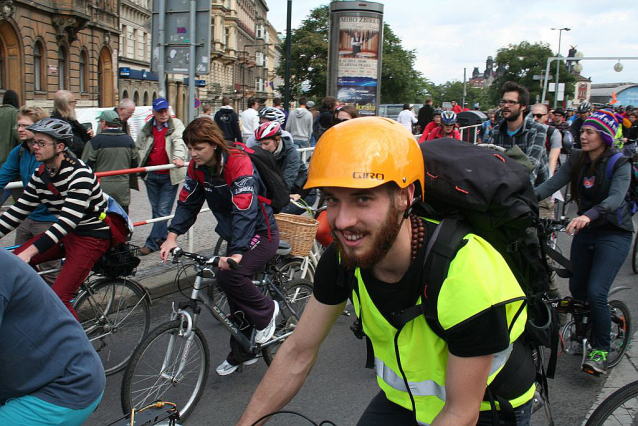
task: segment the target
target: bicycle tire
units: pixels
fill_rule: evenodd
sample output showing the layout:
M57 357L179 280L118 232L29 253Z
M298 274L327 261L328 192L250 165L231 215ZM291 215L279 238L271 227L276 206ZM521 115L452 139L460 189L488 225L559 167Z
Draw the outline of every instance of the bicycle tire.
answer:
M311 281L303 279L298 279L292 281L281 291L296 315L300 318L312 294L313 288ZM281 319L277 325L274 338L295 330L298 320L283 301L278 300L280 307ZM262 350L263 358L267 365L271 364L277 351L285 339L275 344L268 346ZM280 297L273 297L276 300Z
M308 262L308 266L305 275L302 271L304 260L303 258L286 258L279 263L278 268L282 277L282 282L285 283L298 279L306 279L311 282L314 282L315 269L311 262Z
M635 274L638 274L638 237L635 237L632 252L632 269Z
M126 278L105 278L90 283L87 288L79 294L73 305L79 321L100 358L103 364L106 375L111 375L124 369L133 352L129 348L135 348L144 338L149 331L150 321L150 297L140 284Z
M585 426L603 426L620 425L624 426L628 425L635 424L637 416L638 406L638 381L634 381L624 386L617 390L604 400L594 411L587 421ZM631 406L627 407L626 403L633 399L637 399ZM619 409L626 410L621 414L615 412ZM614 421L609 420L614 419Z
M630 311L626 304L619 300L610 300L609 304L611 316L611 342L608 360L608 369L617 365L628 350L629 340L632 334L631 319Z
M190 415L200 399L205 389L209 370L209 349L204 335L198 328L193 327L193 342L196 346L190 346L188 353L187 365L193 365L194 369L183 374L177 378L172 377L184 353L184 344L188 340L178 336L181 321L177 319L160 325L150 332L144 340L135 350L123 378L121 392L121 404L124 414L129 414L133 408L139 408L157 400L171 401L177 405L182 423ZM176 339L172 344L178 346L177 350L173 347L174 356L166 362L170 340ZM195 379L191 391L191 386L186 386L187 379ZM167 366L162 370L165 361ZM153 382L148 386L148 380ZM195 353L196 347L200 352Z

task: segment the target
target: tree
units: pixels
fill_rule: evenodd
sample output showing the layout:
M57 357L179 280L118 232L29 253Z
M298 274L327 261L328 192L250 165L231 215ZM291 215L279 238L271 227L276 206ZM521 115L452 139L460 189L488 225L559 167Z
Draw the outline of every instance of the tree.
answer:
M548 58L554 55L548 44L538 42L534 44L524 41L516 45L512 45L499 49L496 57L497 77L490 88L490 98L495 103L500 102L500 90L505 81L514 81L526 87L530 93L530 102L534 103L537 96L540 101L542 94L541 81L534 80L532 76L544 74ZM565 93L573 93L576 78L566 70L565 63L560 61L560 81L566 83ZM552 64L550 75L555 74L555 63ZM548 100L553 101L554 93L548 93Z
M303 92L302 84L307 85L306 97L320 99L326 95L327 87L327 71L329 36L328 26L329 18L329 5L324 5L312 10L307 18L292 33L291 44L290 81L291 93L299 95ZM405 103L422 102L428 87L428 83L418 71L414 70L415 52L406 50L401 45L401 40L396 36L388 25L384 23L384 34L382 60L381 103ZM281 78L285 78L285 43L280 43L278 48L282 56L282 60L276 72ZM279 87L279 91L283 91L283 87Z
M438 95L435 100L438 103L455 101L459 104L462 104L463 94L463 83L459 81L449 81L438 87ZM473 109L475 103L479 103L482 109L486 109L491 103L486 90L473 87L466 85L466 94L465 99L466 105L469 109Z

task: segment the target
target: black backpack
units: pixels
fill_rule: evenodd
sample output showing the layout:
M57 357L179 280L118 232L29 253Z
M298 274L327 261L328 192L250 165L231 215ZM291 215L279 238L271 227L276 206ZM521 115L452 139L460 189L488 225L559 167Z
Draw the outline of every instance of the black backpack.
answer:
M538 204L531 185L528 169L503 153L449 138L441 138L421 145L425 166L424 200L414 206L412 212L418 216L441 220L429 239L422 272L423 284L421 304L394 314L394 319L399 327L423 314L432 330L446 341L445 332L438 321L437 308L438 296L452 260L465 243L462 237L471 232L488 241L503 256L527 297L516 316L527 306L528 320L522 337L526 346L537 349L541 347L552 348L547 370L542 369L537 378L546 397L547 388L546 377L554 378L559 340L557 314L544 298L549 288L551 270L546 261L546 245L539 236L541 231L538 215ZM356 336L362 338L362 325L358 321L353 327ZM344 280L353 286L352 272L346 270ZM495 398L504 410L508 404L495 392ZM559 263L569 269L568 261L560 256Z
M266 199L261 199L269 204L275 213L279 213L282 209L290 203L290 192L277 166L273 155L259 146L249 147L242 143L236 142L233 147L245 152L250 158L257 170L261 179L266 187Z

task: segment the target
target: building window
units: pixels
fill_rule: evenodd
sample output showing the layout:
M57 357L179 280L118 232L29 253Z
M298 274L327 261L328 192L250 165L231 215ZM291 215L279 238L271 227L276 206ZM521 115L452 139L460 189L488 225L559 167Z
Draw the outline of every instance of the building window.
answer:
M144 102L143 105L145 106L150 105L149 102L148 92L144 92L143 101Z
M129 96L127 90L124 90L122 94L122 99L126 99L130 97Z
M43 89L42 83L43 79L42 73L44 69L43 60L43 52L44 50L40 41L36 41L33 52L34 58L34 91L42 91Z
M135 91L134 93L133 102L137 105L139 105L139 95L138 91Z
M255 57L257 66L264 66L264 56L262 52L256 52Z
M256 78L255 81L255 90L258 92L263 92L264 90L264 79L260 78Z
M256 38L259 39L263 39L264 37L264 27L262 24L258 24L257 26L256 24Z
M155 92L153 92L152 99L154 102L157 98L157 93Z
M79 61L79 70L80 88L80 92L86 92L88 87L88 57L86 51L81 51Z
M59 88L60 90L64 90L68 89L67 80L68 60L67 53L64 47L60 47L58 53L58 66Z
M228 49L230 48L229 44L230 34L230 30L229 28L225 28L225 43L226 49Z

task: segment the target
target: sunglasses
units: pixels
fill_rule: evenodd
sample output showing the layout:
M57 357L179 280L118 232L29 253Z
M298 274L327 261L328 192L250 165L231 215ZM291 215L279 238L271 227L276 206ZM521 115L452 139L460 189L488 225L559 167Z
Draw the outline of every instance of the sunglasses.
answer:
M532 114L534 117L539 119L548 114Z
M350 119L344 118L346 119L334 118L333 120L334 124L338 124L342 122L348 121Z

